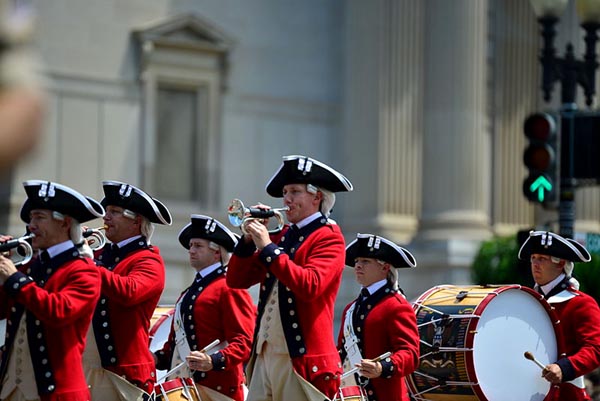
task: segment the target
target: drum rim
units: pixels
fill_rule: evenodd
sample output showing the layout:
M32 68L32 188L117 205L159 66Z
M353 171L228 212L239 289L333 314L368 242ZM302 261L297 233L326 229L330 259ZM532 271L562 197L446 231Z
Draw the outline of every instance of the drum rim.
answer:
M149 337L152 338L156 333L161 324L171 316L173 315L175 311L175 307L173 306L159 306L155 309L155 313L158 308L170 308L169 310L164 313L162 313L160 317L152 324L149 330Z
M183 378L182 377L178 377L171 380L164 382L155 384L155 388L163 389L167 393L182 388L186 385L189 387L195 386L194 382L191 378L187 377Z
M422 303L427 300L430 296L440 291L447 290L459 289L480 290L490 290L481 300L477 305L473 311L473 315L481 316L482 312L492 299L504 292L510 290L519 290L529 294L544 308L550 319L556 339L557 355L559 355L562 344L562 333L559 319L557 313L542 295L529 287L518 284L474 285L455 285L445 284L435 286L427 290L416 299L412 304L415 317L422 306ZM475 396L482 400L488 400L482 389L475 378L471 377L473 372L475 372L474 359L471 351L471 357L465 358L466 370L467 376L470 382L476 383L467 387L472 389ZM479 319L472 319L467 326L464 347L472 349L474 344L475 332ZM413 378L414 372L404 378L410 393L413 395L419 392Z

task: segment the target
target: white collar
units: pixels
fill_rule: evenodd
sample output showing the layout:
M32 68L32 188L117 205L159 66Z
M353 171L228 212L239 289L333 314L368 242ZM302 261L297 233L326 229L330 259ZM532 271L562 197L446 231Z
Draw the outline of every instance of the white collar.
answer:
M387 284L387 279L383 279L381 280L376 282L366 287L369 292L369 294L373 294L377 291L383 287Z
M549 294L552 289L562 281L566 276L563 272L559 276L550 282L542 286L537 286L541 288L544 293L545 294Z
M205 277L214 271L221 267L221 262L217 262L213 264L202 269L197 272L197 276L200 276L200 278L204 278Z
M68 240L58 244L56 244L46 249L50 258L52 258L61 253L75 246L71 239Z
M320 212L315 212L315 213L307 217L299 222L295 224L298 228L302 228L309 224L318 218L322 216L322 213Z
M141 235L137 235L132 237L131 237L121 241L116 245L120 248L121 248L130 243L138 239L139 238L141 238Z

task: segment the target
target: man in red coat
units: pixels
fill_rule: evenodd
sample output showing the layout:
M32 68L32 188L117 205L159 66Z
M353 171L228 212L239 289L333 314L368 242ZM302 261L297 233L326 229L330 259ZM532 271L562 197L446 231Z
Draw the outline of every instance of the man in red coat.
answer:
M541 372L542 376L553 385L545 399L575 401L591 399L585 390L584 375L600 366L600 308L593 298L578 290L580 284L571 276L575 262L589 262L591 257L587 250L574 240L562 237L552 232L540 231L532 231L520 250L518 257L524 260L530 260L532 274L535 281L534 289L541 293L553 307L560 321L559 330L562 341L558 345L559 357L556 362L548 365Z
M283 158L283 163L267 185L267 193L274 197L283 197L287 219L293 226L286 225L280 233L270 236L265 225L260 220L248 220L244 227L246 233L235 249L229 265L226 283L235 288L246 288L261 282L257 324L252 358L246 371L250 379L248 401L260 400L295 401L332 398L339 389L341 366L333 335L334 304L343 272L345 243L340 227L327 218L335 202L334 192L351 191L353 186L343 175L317 160L303 156L288 156ZM256 207L267 209L263 204Z
M91 387L93 401L138 400L148 400L153 392L156 376L154 360L149 348L149 332L150 320L164 288L165 276L164 262L157 247L149 244L155 224L171 225L171 216L166 206L140 189L125 183L114 181L103 181L104 197L102 204L106 209L104 220L106 238L112 243L106 245L97 259L101 278L101 296L95 312L89 334L84 361L86 376Z
M344 311L338 339L338 346L345 371L357 367L358 371L354 375L346 374L342 382L342 387L362 386L369 401L383 400L390 401L408 401L409 399L404 377L412 373L418 365L420 339L415 316L412 307L402 294L398 286L397 268L412 268L416 266L416 260L409 251L382 237L359 233L356 238L346 249L346 265L354 267L356 279L362 288L357 300L347 305ZM390 357L378 358L389 351Z
M202 396L202 400L211 401L235 400L244 401L244 366L250 355L256 315L256 310L251 297L247 290L233 289L227 286L225 279L227 265L232 251L237 242L236 236L220 222L210 217L202 215L191 215L191 222L183 228L179 235L180 244L189 251L190 264L196 271L196 278L178 300L169 338L162 350L155 352L157 359L157 368L163 370L172 369L186 359L193 372L193 377ZM192 373L187 367L179 371L172 372L179 376L190 377ZM216 340L221 342L213 349L202 350Z
M31 180L24 183L27 198L21 210L21 218L35 236L32 241L32 247L37 253L30 262L17 268L10 259L0 255L0 319L7 318L6 343L0 348L2 357L0 365L0 400L7 401L39 400L44 401L87 401L91 398L82 367L82 357L86 340L86 335L100 292L100 282L99 273L92 259L86 253L80 223L103 216L104 210L100 203L68 187L52 182ZM11 237L1 236L0 240L4 242Z

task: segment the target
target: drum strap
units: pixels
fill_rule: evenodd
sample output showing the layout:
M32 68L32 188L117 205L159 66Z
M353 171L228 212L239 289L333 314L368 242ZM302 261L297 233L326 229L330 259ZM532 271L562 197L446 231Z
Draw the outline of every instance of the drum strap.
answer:
M346 357L353 367L356 363L360 363L363 358L360 350L358 344L358 338L354 332L353 321L353 315L356 305L355 301L348 309L345 316L344 331L344 339L345 337L344 347L346 351Z
M175 337L175 345L179 354L183 358L191 354L191 351L187 339L181 315L181 302L177 302L174 316L173 325Z

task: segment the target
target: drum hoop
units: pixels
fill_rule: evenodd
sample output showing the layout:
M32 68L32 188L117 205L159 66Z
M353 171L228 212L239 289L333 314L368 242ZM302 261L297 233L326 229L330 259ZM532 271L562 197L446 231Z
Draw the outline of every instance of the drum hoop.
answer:
M546 311L549 317L553 327L557 345L557 354L562 343L562 334L560 328L560 321L554 309L545 299L542 295L530 288L519 284L507 284L505 285L465 286L455 285L441 285L435 286L426 291L413 302L413 309L416 315L422 307L432 310L436 310L424 304L425 301L430 301L429 297L439 291L448 291L457 290L457 294L463 289L473 290L475 295L477 289L483 290L490 289L477 305L475 309L471 314L471 318L468 324L464 345L464 349L458 350L458 352L472 352L477 325L484 309L490 303L493 298L506 291L515 289L523 291L533 296ZM479 399L488 400L478 382L477 383L471 375L476 373L473 358L465 358L466 366L466 372L469 382L454 382L455 385L466 385L470 386ZM435 386L424 391L419 392L410 375L405 377L405 382L411 393L415 397L419 395L434 390L440 386ZM461 317L468 317L466 314ZM421 373L417 371L413 373Z
M481 316L483 311L495 296L509 290L519 290L531 294L546 311L547 312L553 327L557 346L557 353L560 342L559 338L560 334L560 330L558 330L558 325L560 321L557 317L556 313L542 295L530 288L522 285L515 284L503 286L498 292L494 291L492 292L482 300L473 313ZM476 324L475 327L471 327L474 321L470 321L468 326L467 337L465 343L470 345L473 350ZM471 387L479 399L483 400L487 400L487 398L478 382ZM471 372L475 372L474 360L473 358L469 358L465 361L467 366L467 375L471 381Z
M349 397L359 396L366 400L367 398L366 394L364 390L361 386L355 385L350 386L340 387L334 398L335 401L342 401Z
M188 377L184 378L178 377L177 378L161 383L156 384L156 387L159 387L168 393L175 390L182 388L186 386L195 386L195 385L192 379Z
M160 316L154 323L150 328L149 332L149 336L150 338L154 337L154 336L158 330L161 324L171 316L174 314L174 308L173 308L171 309L170 309L166 312L161 314Z

